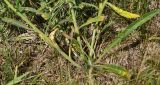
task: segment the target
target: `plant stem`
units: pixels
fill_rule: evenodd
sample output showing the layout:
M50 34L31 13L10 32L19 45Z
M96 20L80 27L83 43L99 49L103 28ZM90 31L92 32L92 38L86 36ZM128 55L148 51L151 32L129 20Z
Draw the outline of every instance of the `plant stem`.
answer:
M91 49L89 53L89 56L92 57L94 52L92 51L96 48L93 47L95 47L96 35L98 28L97 27L93 29L93 32L91 45ZM89 70L89 85L93 85L92 74L93 67L91 65L91 68ZM102 9L101 7L98 12L98 16L102 16L101 15L104 9L105 5L108 0L105 0L102 5ZM96 22L96 27L98 24L98 22Z
M94 50L95 48L93 47L97 47L93 45L95 45L96 37L96 35L98 28L94 28L93 31L92 40L91 44L91 48ZM102 5L102 8L101 5L99 7L98 16L102 16L101 15L104 9L105 5L108 0L105 0ZM90 51L90 56L92 57L94 52L93 53L91 49ZM96 22L96 27L98 24L98 22Z
M89 82L89 85L94 85L93 78L92 80L92 75L93 67L90 67L89 72L88 78Z
M15 9L11 3L7 0L4 0L4 1L8 6L8 7L14 11L18 16L22 18L22 20L23 20L32 28L34 32L38 33L39 37L49 44L52 48L54 48L65 58L69 61L75 66L79 68L81 68L81 66L79 65L74 61L70 58L69 57L66 53L62 51L58 45L50 39L48 39L50 38L46 36L48 35L46 35L42 32L33 24L32 24L30 20L28 20L27 16L24 15L17 11L17 9Z
M75 31L78 35L77 40L81 50L82 54L83 57L85 53L84 52L84 51L82 47L82 43L79 35L80 33L79 32L79 28L77 24L76 15L73 8L72 7L72 3L69 3L69 5L71 9L71 13L74 26L75 30Z
M95 39L95 37L97 30L95 29L94 28L92 37L91 48L89 54L90 57L92 57L94 52L93 53L94 49Z

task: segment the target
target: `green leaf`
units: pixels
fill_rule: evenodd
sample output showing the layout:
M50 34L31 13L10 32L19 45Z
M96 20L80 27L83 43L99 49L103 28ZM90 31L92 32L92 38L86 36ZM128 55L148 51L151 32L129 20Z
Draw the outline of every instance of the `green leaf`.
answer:
M28 75L30 73L28 72L20 76L13 79L13 80L6 84L7 85L14 85L22 81L24 77Z
M21 10L29 11L34 13L39 14L46 20L48 20L50 18L50 14L46 12L44 12L41 10L37 10L33 8L29 7L21 7Z
M148 83L150 83L147 85L155 85L154 80L153 79L149 79Z
M6 12L6 8L2 6L1 5L0 3L0 16Z
M136 18L140 17L140 15L131 13L123 10L108 2L105 3L108 5L116 12L120 15L127 18Z
M32 12L37 14L41 14L41 12L31 7L22 7L19 9L29 12L27 11Z
M4 31L4 24L1 23L0 26L0 33Z
M46 20L48 20L50 18L50 14L48 13L42 13L41 16Z
M111 44L110 44L108 48L111 48L115 46L119 43L131 33L135 30L140 26L149 20L154 16L159 13L160 13L160 9L156 10L155 10L146 14L138 20L129 25L126 29L119 33L116 39L113 40Z
M103 69L107 72L114 73L121 76L122 77L128 78L129 80L130 76L129 71L128 71L124 68L123 67L111 64L106 64L108 65L96 65L96 68Z
M140 26L148 21L157 14L160 13L160 9L156 9L158 10L154 10L150 12L143 15L140 19L135 21L129 25L126 29L119 33L117 37L113 40L111 44L105 48L103 52L99 57L99 58L96 62L96 63L100 62L101 58L107 53L114 47L120 43L121 41L122 43L122 40L126 38L126 37Z
M88 3L83 2L79 4L78 7L82 9L85 7L92 7L96 9L97 11L98 9L98 7L96 5Z
M80 28L81 28L95 22L103 21L105 18L105 16L96 16L98 17L90 18L85 22L85 23L80 26Z
M36 38L37 37L33 34L31 33L24 33L22 34L21 34L14 38L15 41L19 41L28 40L35 40Z
M160 75L159 78L157 80L157 85L160 85Z
M68 3L76 4L76 1L74 0L66 0L67 4Z
M27 26L21 22L10 18L5 18L7 17L3 18L0 18L1 20L5 22L16 26L19 27L27 29L29 29L28 26Z

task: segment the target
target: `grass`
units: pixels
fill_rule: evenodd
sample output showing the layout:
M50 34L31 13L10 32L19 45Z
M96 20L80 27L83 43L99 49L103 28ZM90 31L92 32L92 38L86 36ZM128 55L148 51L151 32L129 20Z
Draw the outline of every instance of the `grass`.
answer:
M140 4L144 3L141 1L137 2L133 0L116 2L116 0L111 1L107 0L101 1L88 1L86 2L81 0L77 1L67 0L68 1L58 0L47 1L39 0L35 1L29 0L28 1L22 0L23 1L17 0L15 3L7 0L3 0L0 5L0 9L2 13L0 14L1 36L2 54L2 59L4 60L4 64L2 66L2 84L14 85L15 84L47 84L63 84L71 85L80 84L87 84L92 85L97 84L109 84L113 85L120 84L134 85L137 84L146 85L150 84L159 83L158 77L155 73L159 74L159 70L151 66L145 67L146 64L150 64L153 61L146 63L151 58L146 57L145 50L141 51L141 59L136 58L136 62L142 60L139 65L140 65L140 70L138 66L134 67L136 69L132 69L133 65L130 65L131 69L120 65L125 63L118 64L114 63L106 63L105 58L109 58L105 56L110 56L115 60L112 55L118 56L118 51L114 53L110 53L110 51L124 42L128 39L132 33L140 27L144 27L143 23L144 24L151 20L155 16L160 13L160 9L151 10L150 12L146 11L149 9L141 9ZM129 21L123 30L117 33L112 26L117 24L123 21L114 21L117 19L127 21ZM31 36L30 34L23 37L16 37L30 32L38 37ZM105 74L108 75L113 74L107 82L111 83L106 83ZM141 37L143 43L149 42ZM150 6L146 2L141 6ZM107 46L102 47L103 43L107 43ZM115 79L111 80L115 75L116 77ZM154 65L158 64L157 60ZM145 49L145 45L141 47ZM126 51L122 49L122 53ZM128 5L131 8L127 9ZM137 70L138 68L138 72L133 72ZM140 14L140 10L144 10L141 12ZM137 15L135 12L139 12ZM18 45L21 48L17 48ZM130 46L129 49L133 49ZM16 59L20 58L19 61ZM143 34L145 32L142 30ZM7 53L2 53L5 51ZM138 5L134 4L138 3ZM117 3L119 7L116 5ZM146 28L148 25L146 24ZM16 69L14 73L14 69Z

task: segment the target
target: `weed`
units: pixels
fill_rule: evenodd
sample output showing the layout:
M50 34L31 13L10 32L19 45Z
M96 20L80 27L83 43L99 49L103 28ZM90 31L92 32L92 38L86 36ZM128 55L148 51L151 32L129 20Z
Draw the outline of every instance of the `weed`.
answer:
M137 82L133 84L139 83L139 78L143 80L144 79L140 78L141 71L138 72L136 79L132 79L132 75L129 70L121 66L113 64L105 63L101 63L102 59L107 55L110 54L110 51L121 43L132 33L139 27L141 26L152 18L159 13L160 13L160 9L153 10L142 15L137 14L129 12L118 7L112 4L114 1L110 3L108 0L99 1L87 2L79 0L80 1L72 0L55 0L47 1L40 0L36 2L31 0L28 1L29 7L25 6L27 1L23 0L22 1L18 0L14 3L8 0L3 0L2 3L3 3L2 7L1 5L2 11L0 18L2 21L1 23L9 25L10 24L15 26L19 28L24 28L27 32L31 31L37 35L43 42L41 42L40 47L44 44L50 48L54 52L55 52L54 56L61 56L61 58L57 60L63 67L59 66L59 70L56 70L57 73L59 73L59 77L55 84L75 84L79 83L78 80L82 83L92 85L96 82L96 74L100 73L102 74L108 73L112 73L116 74L124 80L123 84L127 83L131 83L133 81ZM116 34L118 34L114 39L110 39L108 46L104 47L105 48L101 50L97 47L101 47L101 39L101 35L106 32L111 32L107 28L113 23L109 18L108 13L103 14L106 9L106 6L110 7L113 11L111 12L117 14L126 19L136 19L121 31ZM10 54L5 57L6 62L3 69L10 72L6 73L6 75L12 75L10 78L7 78L8 85L12 85L21 82L25 76L29 75L29 73L22 74L21 76L17 77L17 72L18 68L17 67L13 78L13 71L11 69L7 70L7 69L12 67L11 62L13 62ZM14 37L14 39L10 39L10 41L5 41L9 38L4 39L5 45L10 46L8 43L10 42L20 42L20 40L30 40L34 41L38 37L34 38L31 34L29 37L25 35L21 34L17 37ZM36 76L34 78L31 84L35 84L41 77L45 80L42 84L53 84L47 77L43 76L46 72L41 72ZM131 9L136 9L138 13L140 9L139 5L143 2L133 2L129 5ZM151 79L152 75L148 75L145 80L152 84L153 80ZM14 17L5 16L4 12L9 13L14 12ZM47 64L42 62L43 60L43 56L41 62L41 58L39 58L41 64L38 66L42 66L44 65L49 68ZM133 3L139 3L137 7L133 7ZM81 71L81 78L79 78L77 73ZM148 67L148 72L152 74L155 71L151 71ZM126 3L123 3L124 7L128 7L124 4L128 3L125 1L120 1ZM73 75L78 77L77 79L73 79ZM34 19L39 16L38 20ZM73 69L77 72L73 73ZM4 5L9 7L8 8L4 7ZM88 13L83 12L88 10ZM45 52L46 48L42 51ZM69 61L72 64L68 64ZM91 15L93 17L88 17ZM60 60L64 58L65 60ZM140 66L143 68L143 65ZM1 27L3 28L3 24ZM68 82L64 82L68 80ZM87 17L88 19L84 18Z

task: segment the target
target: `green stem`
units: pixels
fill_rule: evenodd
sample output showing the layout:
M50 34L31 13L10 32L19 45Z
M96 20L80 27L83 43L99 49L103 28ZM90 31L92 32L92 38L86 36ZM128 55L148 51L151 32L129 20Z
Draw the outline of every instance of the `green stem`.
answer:
M76 15L73 8L72 7L72 3L69 3L69 5L71 9L71 13L74 26L75 30L75 31L78 35L77 40L81 50L82 54L83 58L85 53L82 47L82 43L79 35L79 29L76 18Z
M93 68L92 66L89 70L88 78L89 82L89 85L94 85L93 79L92 78L92 74Z
M75 28L75 32L79 35L79 28L77 24L76 17L74 10L74 9L71 8L71 11L73 23ZM70 7L72 7L72 5L73 4L69 3Z
M104 0L103 4L102 5L101 9L99 9L98 15L99 17L102 13L106 4L108 0Z
M17 9L15 9L11 3L7 0L4 0L4 1L8 6L8 7L14 11L18 16L22 18L22 20L23 20L32 28L34 32L38 33L39 37L49 44L52 48L54 48L65 58L69 61L75 66L81 68L81 66L79 65L70 58L69 57L66 53L62 51L58 45L50 39L42 32L33 24L32 24L30 20L28 20L27 16L24 15L17 11Z
M88 53L90 53L89 56L92 57L94 52L93 53L94 49L95 39L96 31L98 30L94 29L93 32L92 39L90 52Z
M94 28L96 29L93 29L93 34L92 38L91 47L92 49L96 49L93 47L97 47L93 45L97 45L95 43L96 39L96 35L97 31L98 28ZM101 15L104 9L105 5L108 0L105 0L102 5L102 7L99 6L98 16L102 16ZM92 58L94 51L93 53L91 49L90 51L90 55ZM98 22L96 22L96 27L98 24Z

